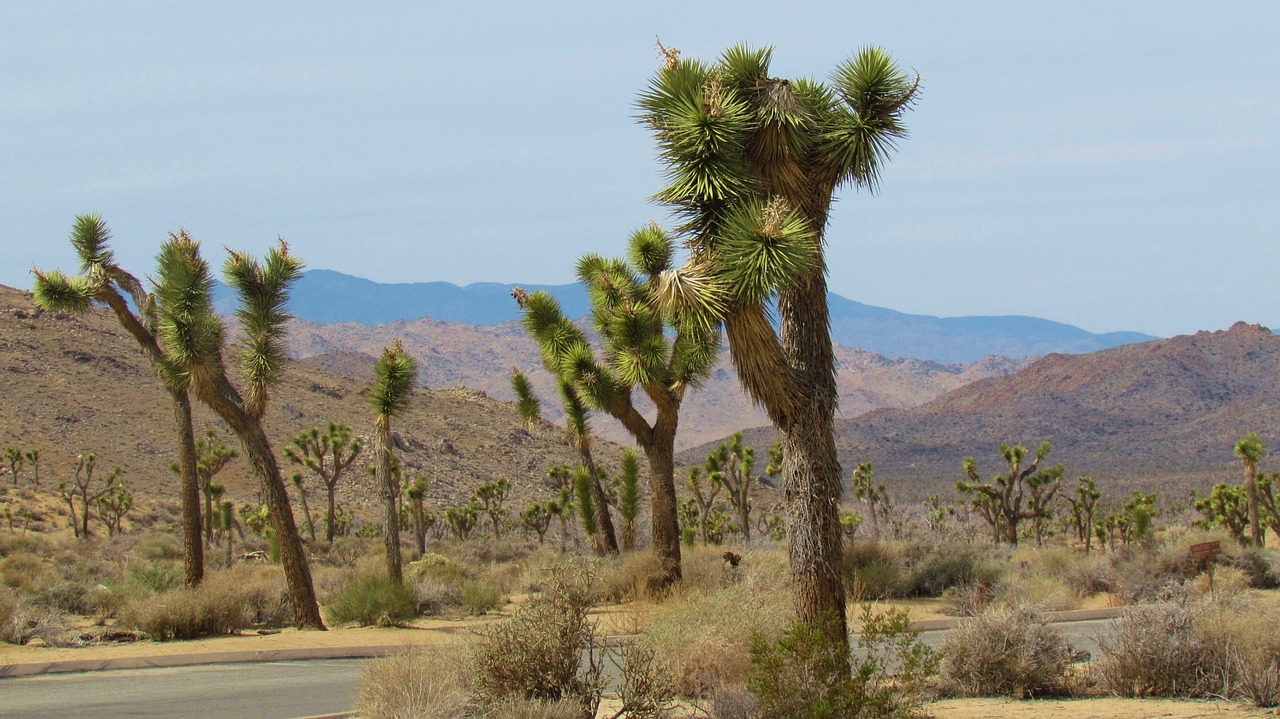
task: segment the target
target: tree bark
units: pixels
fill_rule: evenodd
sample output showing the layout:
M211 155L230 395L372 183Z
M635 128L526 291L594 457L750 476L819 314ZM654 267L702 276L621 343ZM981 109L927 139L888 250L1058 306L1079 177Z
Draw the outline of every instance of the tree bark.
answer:
M839 520L839 507L842 491L842 473L834 441L834 415L838 400L834 356L830 339L825 266L821 261L804 281L779 294L782 348L801 390L803 401L795 403L793 413L780 429L784 435L783 488L788 513L789 557L795 588L797 619L828 634L830 640L848 646L845 588L841 577L843 549ZM825 211L821 212L822 222L813 222L819 233L825 224Z
M332 544L334 540L335 531L336 489L336 478L332 481L326 480L327 498L327 510L326 539L327 543Z
M234 388L220 370L196 383L198 396L225 421L240 440L260 482L263 498L268 507L269 517L279 545L281 561L297 629L326 630L320 613L304 549L302 545L279 467L260 420L244 409Z
M300 482L296 485L298 489L300 501L306 524L309 538L312 543L316 542L316 537L312 515L311 515L306 497L306 491Z
M610 508L600 480L600 476L589 447L581 452L581 456L589 474L591 487L592 503L595 509L597 528L597 532L600 536L601 550L606 554L615 555L619 552L617 539L611 516Z
M190 400L187 391L170 389L178 437L180 489L180 498L182 518L184 561L184 582L187 587L196 587L202 582L204 571L204 539L202 535L199 480L196 469L196 453ZM212 525L212 516L209 512L208 523Z
M399 488L392 471L391 460L391 443L389 419L385 416L378 418L376 423L374 452L375 458L375 475L383 501L384 518L383 525L383 537L386 556L387 571L389 579L398 584L403 583L402 562L399 540Z
M1264 547L1264 538L1261 528L1258 508L1259 504L1256 474L1256 468L1250 464L1247 464L1245 485L1247 500L1251 539L1253 547Z
M660 561L661 571L658 581L660 587L667 587L682 578L682 561L675 486L674 481L674 442L678 420L674 413L660 412L650 442L643 446L650 469L651 495L651 516L653 551Z

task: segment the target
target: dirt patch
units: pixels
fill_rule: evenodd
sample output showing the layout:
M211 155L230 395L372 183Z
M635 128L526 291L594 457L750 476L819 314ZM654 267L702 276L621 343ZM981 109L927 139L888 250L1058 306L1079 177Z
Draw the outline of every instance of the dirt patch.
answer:
M1227 719L1240 719L1275 716L1276 711L1251 708L1230 702L1216 701L1195 701L1156 699L1106 699L1021 701L1005 699L966 699L935 702L925 708L936 719L1198 719L1202 718Z

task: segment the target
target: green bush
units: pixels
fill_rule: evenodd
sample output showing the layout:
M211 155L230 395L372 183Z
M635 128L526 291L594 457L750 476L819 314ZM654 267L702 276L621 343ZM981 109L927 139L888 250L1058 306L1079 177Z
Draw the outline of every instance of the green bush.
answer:
M145 633L154 641L184 640L216 635L234 634L252 624L246 593L232 581L221 577L211 577L195 589L175 589L158 595L135 598L122 611L121 624L131 626Z
M471 616L481 616L495 609L502 603L502 593L498 587L483 581L468 581L461 584L459 599L462 605Z
M167 592L182 585L183 579L180 568L155 564L141 565L129 565L127 571L130 582L156 593L162 593Z
M882 599L904 596L906 592L906 583L901 562L891 544L874 539L855 539L846 540L842 571L844 580L852 599L859 600Z
M911 630L907 611L875 615L869 605L864 605L862 616L863 632L858 638L855 664L849 672L849 654L834 650L821 626L795 622L775 643L758 634L752 641L751 658L755 671L746 684L758 700L761 713L771 719L894 719L921 716L924 685L937 670L937 654L917 641L919 633Z
M1059 631L1043 622L1038 615L1024 608L994 608L961 623L947 635L942 648L941 686L945 692L959 696L1007 696L1017 698L1059 695L1067 690L1067 669L1075 658L1075 652Z
M417 617L417 603L413 590L405 584L394 582L382 574L365 574L356 577L337 592L325 609L329 621L338 624L354 623L364 626L376 626L383 627L401 624Z

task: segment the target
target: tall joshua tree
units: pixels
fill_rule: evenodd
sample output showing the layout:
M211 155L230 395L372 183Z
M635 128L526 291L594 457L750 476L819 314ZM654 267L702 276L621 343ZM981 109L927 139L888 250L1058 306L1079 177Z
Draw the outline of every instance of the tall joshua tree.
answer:
M35 301L45 309L83 314L96 302L109 307L123 328L132 336L147 356L169 395L174 417L177 443L184 554L184 581L187 586L194 587L202 581L204 564L196 451L189 393L189 382L177 357L160 342L160 322L155 295L146 291L139 279L119 267L109 246L110 230L98 214L84 214L76 217L69 239L81 261L80 275L68 276L59 271L35 271Z
M987 512L988 521L992 523L998 540L1000 531L1004 531L1004 540L1012 546L1018 545L1019 533L1018 527L1022 520L1047 518L1049 504L1060 487L1065 468L1061 463L1049 468L1041 468L1040 464L1051 451L1051 443L1043 442L1037 449L1028 464L1028 450L1020 445L1001 444L999 451L1006 466L1006 472L994 476L990 483L982 483L973 457L966 457L962 465L968 481L962 480L957 483L957 489L963 493L984 499L977 508Z
M900 118L917 96L918 82L899 69L886 51L869 47L834 69L830 84L770 76L771 50L736 46L714 63L683 59L676 50L665 50L666 61L639 100L641 119L654 132L669 183L655 196L683 220L680 230L692 252L683 276L703 280L700 289L686 293L722 319L740 382L784 436L783 488L788 514L789 553L798 619L821 629L833 643L847 644L845 596L840 574L842 548L838 511L843 478L835 449L833 427L837 398L828 311L824 236L835 191L844 185L873 190L896 140L907 135ZM775 333L766 307L776 297L780 332Z
M325 486L327 494L326 541L332 543L334 539L337 485L343 474L363 451L363 441L357 437L353 438L351 428L345 424L330 421L325 431L321 432L319 428L313 428L296 436L290 445L283 449L285 457L294 463L307 468L320 477Z
M594 328L603 341L602 356L596 356L583 331L563 315L557 302L548 293L516 294L523 308L525 327L540 344L546 368L571 385L589 405L619 420L644 452L650 469L653 546L663 565L662 583L669 583L681 577L681 560L674 477L674 446L680 406L688 390L704 381L716 360L720 340L715 315L720 294L709 287L709 278L674 265L675 238L652 224L632 233L626 259L607 259L592 253L579 259L576 276L589 290ZM642 391L657 409L652 423L634 407L633 393Z
M1264 535L1262 531L1258 510L1259 505L1257 479L1257 467L1266 454L1265 445L1257 433L1251 432L1234 444L1234 453L1241 460L1245 470L1245 489L1247 501L1250 530L1250 535L1253 546L1260 547L1264 545Z
M155 293L160 344L196 396L226 422L239 441L260 482L261 493L280 549L280 556L296 624L301 629L324 629L302 543L297 529L281 470L266 434L263 420L271 388L278 380L285 364L284 336L290 316L285 310L288 290L300 275L302 262L290 255L283 240L268 252L264 262L232 251L224 268L224 276L240 297L236 314L241 332L239 364L245 391L237 389L228 376L222 352L226 344L224 325L212 307L213 280L208 263L201 256L199 243L182 231L170 236L160 249Z
M407 408L410 396L417 379L417 365L398 340L391 346L385 348L375 367L375 381L367 397L376 414L374 442L374 473L383 499L384 511L383 535L388 575L393 582L403 582L401 553L399 543L399 481L393 472L391 424L392 417L401 413Z

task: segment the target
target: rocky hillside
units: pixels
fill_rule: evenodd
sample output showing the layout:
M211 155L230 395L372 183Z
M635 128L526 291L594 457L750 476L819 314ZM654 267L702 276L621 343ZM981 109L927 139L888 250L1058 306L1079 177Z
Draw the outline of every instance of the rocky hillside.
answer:
M168 399L142 353L103 310L80 317L37 311L28 293L0 286L0 448L40 449L42 486L50 489L71 474L77 453L95 452L100 472L121 466L127 483L140 494L173 496L174 482L169 467L176 457ZM574 462L576 455L559 442L560 430L547 424L532 435L521 428L513 405L488 398L482 391L460 389L418 390L406 415L393 421L407 465L425 471L431 479L430 497L438 506L453 506L465 500L477 485L504 475L516 485L514 504L552 495L543 481L548 468ZM277 452L298 432L336 420L350 424L359 435L371 436L373 417L363 396L369 385L357 369L373 367L371 357L352 361L350 355L333 357L343 372L332 373L319 363L294 363L270 399L267 426ZM237 501L251 501L257 485L242 457L231 464L220 477ZM351 476L341 495L357 507L374 507L376 496L362 469ZM197 405L197 430L212 429L234 446L234 438L210 412ZM606 465L617 464L618 448L601 441L597 454ZM311 490L318 500L321 491L316 483Z
M373 326L353 323L323 324L297 319L291 329L291 352L306 365L362 380L371 376L373 358L396 337L401 338L407 350L421 361L421 382L434 389L463 385L504 401L514 399L510 384L511 367L520 367L531 379L544 404L545 416L558 422L561 414L553 380L542 368L537 345L515 321L489 326L463 325L424 318ZM972 381L1014 371L1032 361L994 357L969 365L945 365L925 360L890 358L853 348L836 347L841 414L850 418L877 408L915 406ZM767 417L742 392L726 354L708 381L686 398L680 420L679 448L687 448L727 436L740 429L768 423ZM602 416L592 425L598 435L620 443L631 443L620 424Z

